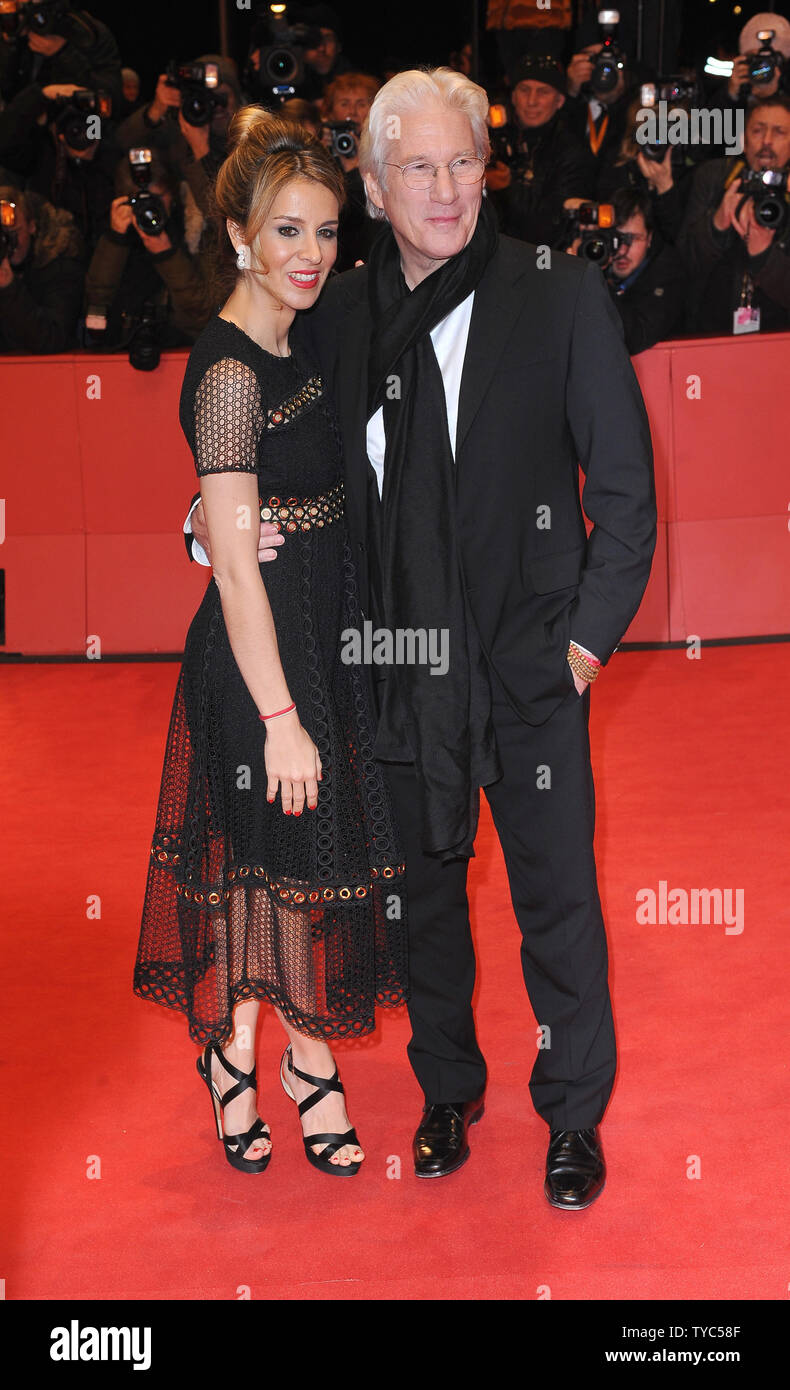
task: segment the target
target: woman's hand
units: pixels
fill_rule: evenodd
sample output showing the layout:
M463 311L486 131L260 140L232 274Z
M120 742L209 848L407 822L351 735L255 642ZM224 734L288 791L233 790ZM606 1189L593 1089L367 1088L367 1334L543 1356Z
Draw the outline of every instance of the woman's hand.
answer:
M266 724L265 764L268 776L267 801L274 802L279 784L283 813L301 815L306 799L309 809L315 809L318 797L318 782L322 777L322 767L318 750L298 719L298 712L294 710Z

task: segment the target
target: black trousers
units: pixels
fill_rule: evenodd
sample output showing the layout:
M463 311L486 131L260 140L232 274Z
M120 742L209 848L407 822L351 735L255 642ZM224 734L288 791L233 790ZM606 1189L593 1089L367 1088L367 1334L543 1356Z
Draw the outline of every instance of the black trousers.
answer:
M529 1085L534 1108L552 1129L582 1129L598 1124L614 1084L616 1052L608 979L608 952L597 884L593 847L595 808L589 741L589 687L581 698L573 687L549 720L537 727L526 724L513 711L493 677L493 719L504 775L485 789L505 858L513 907L522 934L521 961L527 992L546 1045L537 1048ZM421 852L413 764L382 764L392 792L406 858L411 992L409 1060L429 1104L473 1099L486 1085L487 1067L476 1038L472 1002L476 966L466 891L468 860L445 862ZM532 1021L523 1024L534 1038Z

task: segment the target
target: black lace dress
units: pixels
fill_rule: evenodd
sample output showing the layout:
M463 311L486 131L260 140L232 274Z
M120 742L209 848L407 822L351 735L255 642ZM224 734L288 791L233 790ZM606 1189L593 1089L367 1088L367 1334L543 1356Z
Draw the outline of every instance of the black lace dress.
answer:
M262 515L278 521L287 536L274 561L259 565L274 619L283 670L301 722L319 750L323 772L317 808L292 817L266 798L265 726L235 662L213 576L188 631L170 719L134 975L134 993L186 1013L191 1037L200 1043L227 1041L232 1032L232 1009L239 1001L262 998L278 1006L296 1029L317 1038L365 1034L375 1027L374 1004L400 1004L406 996L406 911L403 865L386 786L372 755L373 717L363 669L342 660L344 630L360 626L355 575L344 518L342 467L338 426L314 366L299 353L283 359L267 353L238 327L216 314L190 351L180 399L180 419L199 473L240 470L256 472Z

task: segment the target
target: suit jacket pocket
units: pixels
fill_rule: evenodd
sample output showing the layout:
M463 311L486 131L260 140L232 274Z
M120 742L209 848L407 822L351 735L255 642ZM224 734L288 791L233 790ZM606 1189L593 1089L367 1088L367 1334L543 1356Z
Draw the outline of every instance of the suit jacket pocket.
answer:
M546 594L554 591L578 586L585 556L585 546L579 546L571 550L538 556L526 557L525 587L530 587L535 593Z

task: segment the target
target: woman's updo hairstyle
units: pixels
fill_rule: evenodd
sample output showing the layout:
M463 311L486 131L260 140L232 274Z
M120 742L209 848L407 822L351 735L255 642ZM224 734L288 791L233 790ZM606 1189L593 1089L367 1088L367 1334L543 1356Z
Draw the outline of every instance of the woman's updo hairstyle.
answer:
M216 304L223 304L235 286L240 273L236 261L236 252L227 231L226 218L238 226L257 261L256 242L279 191L296 176L314 181L330 191L341 208L346 199L342 174L324 146L301 124L285 119L257 104L248 104L235 112L229 124L227 135L228 154L218 171L211 195L211 218L215 233L210 261L211 286Z

